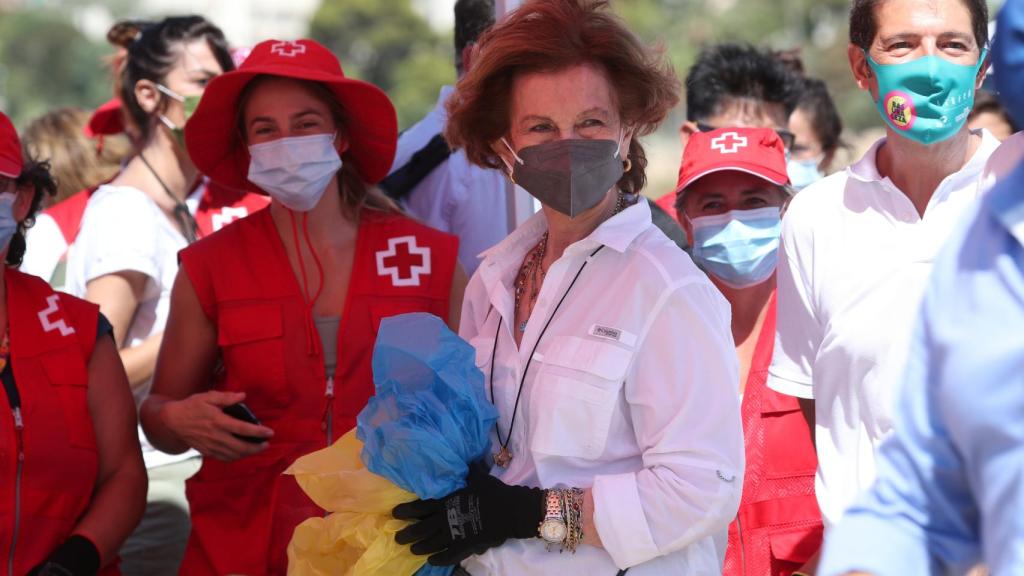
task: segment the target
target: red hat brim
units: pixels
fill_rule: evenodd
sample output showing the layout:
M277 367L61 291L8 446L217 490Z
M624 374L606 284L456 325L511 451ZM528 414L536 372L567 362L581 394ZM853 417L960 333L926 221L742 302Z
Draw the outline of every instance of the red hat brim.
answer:
M789 178L788 174L778 172L763 165L744 162L733 162L711 167L701 172L692 174L683 182L678 183L674 193L678 193L691 185L698 180L711 174L726 171L732 171L746 173L760 178L773 184L781 186L785 185L789 183Z
M19 178L24 164L24 159L22 155L21 144L18 134L13 124L7 115L0 111L0 174L10 178Z
M250 156L237 127L239 98L246 85L257 76L269 75L321 83L331 91L346 112L349 149L347 153L365 182L374 184L383 179L390 169L395 153L398 135L397 118L394 107L385 93L374 85L337 74L290 66L268 64L232 71L214 78L206 88L198 106L185 127L186 147L193 162L201 173L222 184L235 188L262 191L247 179Z
M94 110L83 130L87 137L92 137L104 135L112 135L119 134L125 131L122 103L119 98L114 98L104 103Z

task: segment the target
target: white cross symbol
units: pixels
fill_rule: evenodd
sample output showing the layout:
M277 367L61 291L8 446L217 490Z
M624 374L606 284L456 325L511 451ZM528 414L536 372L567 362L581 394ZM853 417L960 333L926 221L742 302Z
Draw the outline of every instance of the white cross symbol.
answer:
M748 141L746 137L741 137L735 132L727 132L712 140L711 147L723 154L731 154L736 153L739 149L744 148L748 145Z
M275 43L271 47L271 52L286 57L293 57L306 53L306 46L294 41L283 41Z
M75 333L75 329L67 325L63 319L59 319L55 322L51 321L50 316L59 310L58 303L60 297L56 294L52 294L47 300L48 307L38 313L41 324L45 332L50 332L54 330L59 330L62 336L68 336Z
M387 250L377 251L376 260L378 275L391 277L392 284L397 287L414 286L420 286L420 277L431 273L430 247L417 247L415 236L404 236L389 239ZM419 256L420 264L415 265L410 262L412 256ZM393 264L388 263L388 259L395 260Z
M234 221L246 217L248 214L247 208L243 207L225 207L218 213L212 215L211 222L213 231L217 231Z

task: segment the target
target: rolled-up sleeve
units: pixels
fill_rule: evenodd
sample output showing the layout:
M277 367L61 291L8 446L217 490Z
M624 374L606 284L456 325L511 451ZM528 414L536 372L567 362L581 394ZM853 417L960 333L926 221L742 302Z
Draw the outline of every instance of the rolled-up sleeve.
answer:
M820 323L816 315L810 278L812 273L812 238L807 227L800 224L800 214L788 214L784 220L777 272L777 308L776 341L767 384L769 388L787 395L809 399L814 399L812 382L813 364L823 337Z
M639 472L596 476L593 486L596 527L605 548L619 568L627 568L693 545L709 546L710 537L723 534L739 505L743 479L743 442L738 399L738 363L732 338L728 304L708 282L691 280L668 289L650 313L649 327L643 334L631 372L627 377L625 393L638 446L643 450L643 468Z

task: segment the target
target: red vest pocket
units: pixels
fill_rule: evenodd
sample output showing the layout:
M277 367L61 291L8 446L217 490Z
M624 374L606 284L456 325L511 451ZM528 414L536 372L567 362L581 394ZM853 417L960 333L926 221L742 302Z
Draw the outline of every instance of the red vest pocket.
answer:
M61 402L64 415L64 424L68 432L70 445L95 451L97 449L94 429L88 407L88 372L80 352L77 348L69 348L46 354L37 360L42 365L48 381L55 388L56 396Z
M819 549L822 543L823 529L820 523L783 531L771 532L769 536L771 551L773 559L802 564L811 558Z
M765 388L761 414L761 422L764 432L764 458L765 478L772 479L814 475L817 468L817 459L809 428L796 398L780 394Z
M283 325L281 305L275 302L228 304L221 305L218 316L218 343L222 351L225 366L229 366L233 374L227 380L229 388L236 388L248 394L246 402L259 416L261 407L279 410L289 405L292 399L286 380L284 356Z

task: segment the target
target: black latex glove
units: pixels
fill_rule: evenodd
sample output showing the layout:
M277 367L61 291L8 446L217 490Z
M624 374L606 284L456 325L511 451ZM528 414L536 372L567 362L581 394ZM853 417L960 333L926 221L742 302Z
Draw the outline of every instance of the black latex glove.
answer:
M541 489L507 485L483 471L471 467L466 487L442 499L432 500L420 500L396 506L392 513L396 519L420 520L398 532L394 538L400 544L414 543L410 550L417 555L430 555L428 562L435 566L456 565L470 556L500 545L508 538L535 538L544 516L545 495Z
M72 536L53 552L44 563L32 569L27 575L31 576L94 576L100 568L100 555L94 544L87 538L77 534Z

